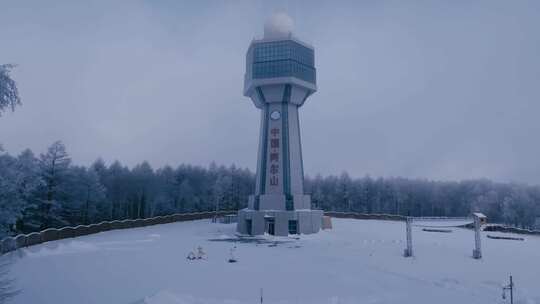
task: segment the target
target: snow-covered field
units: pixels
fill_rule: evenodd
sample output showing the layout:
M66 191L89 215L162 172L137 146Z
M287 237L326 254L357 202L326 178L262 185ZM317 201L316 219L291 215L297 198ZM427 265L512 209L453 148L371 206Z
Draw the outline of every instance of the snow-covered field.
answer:
M230 249L234 244L226 239L233 238L235 225L213 224L206 220L176 223L125 230L111 231L73 239L56 241L20 250L4 257L12 260L11 274L21 292L12 302L21 304L40 303L123 303L128 304L259 303L260 287L264 288L264 303L461 303L503 303L501 287L512 273L516 286L516 303L531 304L540 302L540 237L525 236L525 241L487 239L483 232L483 260L475 260L471 258L474 241L473 231L455 228L452 233L423 232L420 228L414 228L415 258L403 258L405 224L398 222L338 219L333 219L334 229L298 238L274 238L269 236L258 242L237 242L236 256L239 263L228 263ZM188 261L185 255L199 245L208 253L208 260Z

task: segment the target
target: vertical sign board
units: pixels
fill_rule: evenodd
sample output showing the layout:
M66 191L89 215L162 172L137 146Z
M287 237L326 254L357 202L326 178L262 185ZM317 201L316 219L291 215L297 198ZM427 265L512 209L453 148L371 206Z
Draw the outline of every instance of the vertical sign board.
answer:
M279 181L280 165L279 167L280 155L279 153L280 149L280 129L275 127L270 130L270 166L269 170L270 174L270 186L277 187L279 186Z

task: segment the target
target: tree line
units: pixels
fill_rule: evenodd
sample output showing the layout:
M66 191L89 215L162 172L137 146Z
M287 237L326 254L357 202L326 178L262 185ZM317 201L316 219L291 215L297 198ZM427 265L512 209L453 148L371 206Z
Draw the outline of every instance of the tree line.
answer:
M255 177L251 171L233 166L217 166L214 162L208 167L194 166L183 164L175 168L170 166L154 169L146 161L129 168L116 161L108 165L100 158L88 167L73 165L63 143L58 141L52 144L45 152L36 157L31 150L26 150L15 157L6 152L0 152L0 236L37 231L48 228L95 223L100 221L142 218L175 213L241 209L246 207L249 194L253 194ZM525 228L531 228L540 212L540 187L517 184L496 183L488 180L473 180L457 182L423 180L400 178L372 178L368 176L355 179L344 173L340 176L305 178L306 192L312 196L313 207L329 211L345 211L369 213L384 213L417 216L466 216L475 211L482 211L493 221Z
M15 157L5 152L0 155L0 235L26 233L53 227L88 224L108 220L114 220L144 218L175 213L209 211L217 209L230 210L242 208L246 205L247 197L254 187L254 175L248 170L233 166L227 167L212 164L207 168L182 164L176 168L168 166L155 170L145 161L130 169L117 161L107 166L103 160L98 159L89 167L73 165L63 143L55 142L44 153L37 156L30 150L26 150Z
M368 176L352 180L346 172L340 176L318 177L306 179L306 187L312 198L312 202L314 206L327 211L345 211L367 213L380 213L397 214L407 216L429 216L458 217L467 216L474 212L481 212L487 215L490 222L500 223L521 228L534 228L536 218L540 218L540 186L534 186L512 183L498 183L485 179L457 181L434 181L422 179L410 179L398 177L374 179Z

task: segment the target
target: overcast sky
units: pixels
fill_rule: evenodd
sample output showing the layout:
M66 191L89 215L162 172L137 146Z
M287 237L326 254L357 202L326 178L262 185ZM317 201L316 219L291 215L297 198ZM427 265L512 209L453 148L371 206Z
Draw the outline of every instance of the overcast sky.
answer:
M245 54L251 39L262 34L264 20L275 11L286 11L295 21L295 35L315 46L319 91L310 97L300 111L305 169L307 175L349 173L353 176L396 176L450 180L486 177L499 181L512 181L540 184L540 1L534 1L343 1L78 1L20 1L0 0L0 63L19 64L14 73L24 105L0 117L0 143L13 155L28 147L39 154L56 139L64 142L75 163L88 165L100 156L109 164L116 159L130 166L147 159L154 167L184 163L207 165L214 160L219 164L255 168L260 115L250 100L242 95Z

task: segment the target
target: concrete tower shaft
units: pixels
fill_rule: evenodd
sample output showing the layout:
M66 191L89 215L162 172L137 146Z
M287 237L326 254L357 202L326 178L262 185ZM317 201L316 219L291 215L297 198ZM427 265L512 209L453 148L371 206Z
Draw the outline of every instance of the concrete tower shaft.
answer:
M298 90L294 85L288 84L261 87L256 91L262 100L266 100L266 96L276 95L274 100L263 102L261 109L261 121L257 171L256 189L252 208L256 210L284 210L311 209L309 196L304 195L302 150L301 146L299 117L298 112L299 104L305 100L305 96L294 99L293 92Z

